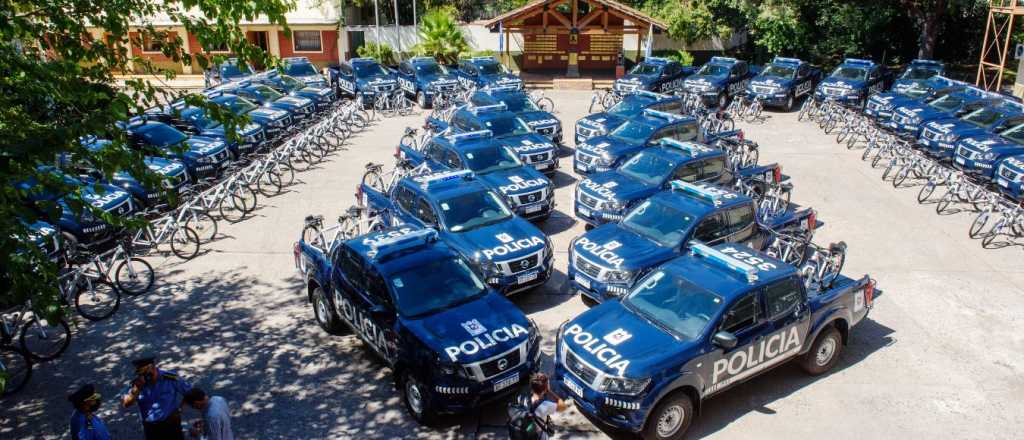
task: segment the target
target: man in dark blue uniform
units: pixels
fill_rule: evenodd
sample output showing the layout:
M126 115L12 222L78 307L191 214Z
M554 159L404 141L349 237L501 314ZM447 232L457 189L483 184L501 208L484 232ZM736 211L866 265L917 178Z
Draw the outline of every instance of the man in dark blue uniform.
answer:
M184 440L181 419L181 408L184 394L192 388L191 384L181 379L175 372L157 369L154 356L133 360L136 376L122 397L122 404L126 409L137 402L146 440Z
M81 387L68 397L75 409L72 414L70 421L71 440L110 440L111 436L104 423L96 414L101 402L101 396L95 390L94 385L88 384Z

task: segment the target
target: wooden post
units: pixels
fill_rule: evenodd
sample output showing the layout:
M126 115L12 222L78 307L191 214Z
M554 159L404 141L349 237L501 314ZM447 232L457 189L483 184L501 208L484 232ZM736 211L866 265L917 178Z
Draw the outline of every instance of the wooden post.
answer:
M644 31L638 31L636 35L637 35L636 53L636 57L635 59L636 63L640 63L641 51L641 43L644 37L643 32Z
M1001 85L1005 68L1005 64L1010 42L1013 35L1013 26L1015 15L1016 14L1010 13L1008 20L1008 25L1006 29L1006 36L1004 45L1000 60L1000 65L994 91L999 92L1001 88Z
M511 70L511 63L510 50L509 43L510 45L509 31L506 29L504 32L505 45L504 43L506 64Z

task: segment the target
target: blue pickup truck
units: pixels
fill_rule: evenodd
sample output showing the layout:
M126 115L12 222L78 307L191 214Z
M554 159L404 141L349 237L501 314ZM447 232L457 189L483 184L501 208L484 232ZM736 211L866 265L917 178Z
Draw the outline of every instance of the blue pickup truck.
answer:
M23 193L30 208L47 222L58 227L61 232L61 241L67 249L74 250L80 247L89 248L104 244L114 237L117 228L96 216L88 207L82 207L81 212L76 212L66 198L67 194L45 190L39 181L33 180L16 183L15 187ZM100 183L87 183L50 166L42 166L37 169L41 173L47 173L62 181L66 187L79 192L82 202L111 215L125 217L132 215L138 207L133 205L131 195L126 191L117 187Z
M983 107L997 104L1004 99L1000 96L971 86L966 88L956 90L923 102L906 103L895 108L889 121L882 125L891 129L898 135L912 139L918 138L924 125L931 121L951 117L958 117Z
M57 228L49 223L40 220L32 223L23 222L26 228L28 241L42 251L48 258L52 262L57 262L63 249L61 239L61 235Z
M533 131L522 118L508 111L504 104L482 106L466 105L453 112L449 123L432 117L427 120L439 133L450 129L452 133L464 133L485 130L490 130L495 140L515 151L523 162L549 175L554 174L558 168L557 147L550 139Z
M440 65L433 57L417 56L401 62L396 69L398 82L407 97L415 98L419 106L424 109L432 107L434 97L441 93L452 95L460 91L461 86L457 77L449 72L445 67Z
M430 425L438 414L464 412L517 391L539 366L539 332L535 324L501 294L488 287L459 252L439 239L436 231L409 225L399 225L384 231L334 242L329 249L322 249L300 240L294 247L295 264L304 279L304 290L319 325L328 333L339 334L343 325L361 339L388 367L409 413L419 422Z
M544 233L528 221L515 215L506 203L504 197L498 195L469 171L461 170L403 177L386 192L381 192L367 185L361 185L357 197L360 203L378 213L386 224L408 223L437 229L442 239L469 261L484 275L487 284L506 295L522 292L544 284L552 274L552 246Z
M765 105L782 107L786 111L790 111L794 108L796 100L812 93L822 76L821 70L797 58L775 57L769 65L749 82L746 91L748 97L762 99Z
M900 92L893 91L873 94L869 97L864 110L865 115L874 119L880 123L885 123L891 118L893 109L899 106L923 101L964 88L967 84L940 76L934 76L922 82L915 83L914 87L909 87Z
M274 143L291 129L298 127L294 125L294 119L288 111L257 105L246 98L217 91L208 91L203 94L212 102L230 111L238 116L247 116L251 121L263 126L265 142Z
M870 60L847 58L826 78L820 82L815 91L814 98L819 101L830 99L845 105L863 108L869 96L886 90L891 75L884 67Z
M669 138L682 142L692 141L705 142L704 136L695 118L648 109L624 123L606 135L594 137L576 145L573 163L576 172L585 175L612 170L631 157L645 148L656 145L662 138Z
M213 138L197 136L191 137L167 124L156 121L149 121L136 117L119 125L127 131L129 142L133 147L143 149L150 147L160 150L166 156L179 160L186 165L190 177L196 180L217 176L230 163L230 153L225 142ZM179 151L183 146L185 151Z
M544 221L550 216L555 206L553 185L549 179L533 167L524 166L516 154L510 149L493 141L490 131L481 131L434 137L419 149L406 145L399 145L398 156L399 160L408 160L413 167L425 163L432 171L457 170L468 170L492 189L505 196L509 206L513 208L516 214L526 219Z
M510 87L494 87L474 92L470 97L470 104L474 106L487 106L499 104L505 105L506 109L520 117L533 131L548 138L556 143L562 143L562 125L560 120L552 114L539 108L526 92Z
M1007 157L1000 162L995 171L995 183L1001 192L1017 200L1024 198L1024 152L1020 155L1012 156Z
M759 210L755 201L749 197L727 189L704 183L694 184L682 181L672 181L668 190L659 192L634 206L620 221L599 226L574 239L570 246L570 258L567 276L573 288L591 301L600 302L623 295L636 279L657 265L686 251L688 243L693 240L714 244L725 242L736 243L763 250L769 243L770 231L798 233L810 237L817 226L813 209L790 207L784 212L768 216Z
M579 144L591 138L608 134L623 124L629 119L634 118L642 114L644 110L654 110L674 114L681 113L683 106L682 99L676 96L644 91L639 91L626 96L611 108L604 112L590 114L578 120L575 129L575 143Z
M642 434L644 439L681 440L707 399L795 358L810 375L821 375L831 370L838 362L851 330L866 317L873 304L874 286L868 275L856 280L840 275L830 288L806 287L798 268L741 245L729 243L712 246L694 242L689 253L662 264L638 281L623 298L608 301L564 323L557 334L554 385L563 393L573 398L579 411L610 427Z
M997 104L980 108L959 118L947 118L932 120L925 124L916 143L932 155L943 158L951 158L954 154L956 143L961 139L972 137L984 136L1010 128L1024 122L1024 105L1009 100L1005 100Z
M620 95L626 95L641 91L658 92L668 94L683 90L686 78L693 74L696 69L691 66L683 66L677 61L664 58L648 57L637 64L624 76L613 83L613 91Z
M329 89L327 80L312 62L307 57L301 56L294 56L292 57L285 57L281 59L282 63L281 71L283 74L296 79L302 82L308 87L319 89Z
M920 88L929 79L936 76L941 76L945 75L945 64L939 61L932 60L914 59L910 63L893 83L890 90L899 94L904 94L911 89Z
M266 137L264 127L258 123L250 122L236 129L238 141L230 140L223 124L209 117L205 109L188 105L182 101L177 101L169 105L150 109L145 113L144 118L170 124L179 130L191 136L199 136L222 140L227 144L233 160L249 155L266 145Z
M745 93L751 80L760 73L760 67L750 65L745 61L727 57L714 57L702 66L696 73L684 81L685 92L699 96L706 105L716 104L719 108L724 109L733 96Z
M1013 156L1024 154L1024 122L995 134L968 137L960 140L956 145L953 166L970 174L982 177L987 180L995 178L994 171L1001 160Z
M513 87L520 91L525 87L522 79L512 73L493 56L483 56L460 60L455 68L451 72L458 80L464 89L496 87Z
M643 150L610 171L594 174L578 183L575 194L574 211L577 218L592 226L621 220L626 212L655 193L668 188L672 181L703 182L725 185L731 184L735 178L727 156L723 150L692 142L682 142L669 138L660 139L657 145Z
M288 96L267 85L254 82L248 79L216 87L212 91L218 91L243 97L262 106L275 109L286 111L292 116L293 123L299 125L310 122L317 109L314 101L310 99L296 96Z
M382 66L372 58L354 58L339 65L331 74L331 82L344 95L354 98L365 106L373 104L374 97L380 93L389 93L399 88L397 77L393 71Z
M86 158L75 157L64 152L59 158L61 169L72 170L83 182L90 183L98 182L127 190L133 198L133 205L138 208L158 206L170 202L165 196L164 190L175 194L190 182L186 167L183 163L177 160L160 157L144 157L144 163L149 171L159 178L161 187L151 187L124 171L115 171L109 180L104 176L103 172ZM109 140L87 137L80 140L82 146L94 153L102 153L103 149L112 147L113 143Z
M229 58L206 72L206 76L207 86L213 85L213 83L220 83L244 80L253 75L255 71L251 65L247 63L242 63L236 58Z
M309 84L305 83L298 79L289 75L280 73L276 71L268 71L253 76L252 80L257 83L268 85L277 91L288 96L305 98L314 102L317 111L324 111L330 108L337 99L336 93L330 87L313 85L312 84L319 84L315 82Z

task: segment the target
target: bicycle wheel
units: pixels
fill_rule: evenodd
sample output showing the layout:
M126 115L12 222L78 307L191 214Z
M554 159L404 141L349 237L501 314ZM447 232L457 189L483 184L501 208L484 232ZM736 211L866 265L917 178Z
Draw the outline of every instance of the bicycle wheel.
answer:
M982 232L989 219L989 211L983 211L975 218L971 225L969 229L969 237L973 239L979 238L983 236Z
M364 185L366 185L375 190L381 192L385 192L386 189L384 183L383 179L379 172L372 170L370 170L363 174L362 183Z
M910 167L911 166L907 165L900 168L896 173L893 179L892 184L894 188L899 188L909 175L910 171Z
M123 261L116 268L114 274L114 279L115 285L119 291L131 296L139 295L150 290L155 281L155 274L153 269L147 261L138 257L133 257Z
M416 140L414 136L410 134L406 134L401 137L400 141L400 145L416 150L417 146Z
M862 154L861 159L862 161L866 161L870 155L873 151L873 148L870 143L864 150Z
M843 267L845 262L845 256L846 248L845 244L841 242L839 247L834 251L825 263L825 267L822 279L823 288L828 289L832 288L835 281L841 273Z
M719 131L731 131L735 129L735 121L731 117L725 119L720 122L720 127Z
M186 218L185 224L196 232L202 242L210 242L215 238L218 231L218 227L216 219L211 215L205 211L193 210Z
M320 231L319 227L313 224L309 224L304 227L302 233L302 237L303 241L311 245L316 246L320 246Z
M798 113L798 121L804 121L805 118L807 118L809 110L814 99L806 99L801 106Z
M280 194L283 189L282 175L275 169L270 167L256 182L258 192L266 197L271 197Z
M981 243L982 247L987 249L992 247L992 245L995 239L1000 233L1004 223L1004 221L1000 219L993 227L983 238Z
M290 186L294 183L295 174L293 169L289 160L288 159L277 162L272 168L280 177L282 188Z
M106 319L113 315L119 307L121 291L108 281L103 279L84 279L76 288L74 299L76 311L83 317L91 321L98 321Z
M257 192L247 185L238 185L235 192L239 194L242 205L238 207L246 214L248 214L255 210L258 200ZM232 200L235 201L234 197Z
M551 113L554 109L554 103L550 98L546 97L542 97L535 103L540 110Z
M23 389L30 379L32 374L32 361L30 356L23 350L16 346L0 346L0 395L5 396L9 396Z
M941 214L944 212L951 202L953 196L951 191L947 191L940 200L936 203L936 213Z
M246 207L244 198L239 194L234 192L221 199L218 207L222 218L230 223L235 223L239 222L245 218L247 214L244 208Z
M923 185L919 191L917 198L919 204L923 204L932 194L937 186L932 181L928 181Z
M836 144L840 144L847 140L848 136L850 136L850 128L851 127L847 126L840 130L839 131L836 137Z
M33 360L44 361L56 359L66 350L70 343L71 334L69 325L62 318L52 325L47 321L34 318L30 321L25 323L20 332L19 340L20 346Z
M200 247L200 241L195 231L186 226L182 226L173 232L170 238L170 248L175 255L184 260L189 260L198 255Z

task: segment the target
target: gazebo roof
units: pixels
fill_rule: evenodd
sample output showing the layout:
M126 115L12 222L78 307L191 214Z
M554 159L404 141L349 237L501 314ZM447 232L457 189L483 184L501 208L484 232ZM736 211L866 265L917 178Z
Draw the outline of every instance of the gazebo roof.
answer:
M594 5L599 5L604 6L622 16L627 18L635 23L646 25L652 25L658 31L667 30L667 24L644 13L636 9L612 0L568 0L569 2L576 1L582 1ZM551 6L559 4L567 0L534 0L523 6L500 15L483 23L490 30L494 31L498 24L504 22L506 23L534 15L546 5Z

